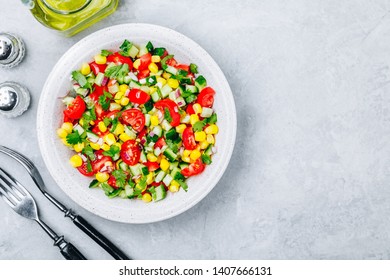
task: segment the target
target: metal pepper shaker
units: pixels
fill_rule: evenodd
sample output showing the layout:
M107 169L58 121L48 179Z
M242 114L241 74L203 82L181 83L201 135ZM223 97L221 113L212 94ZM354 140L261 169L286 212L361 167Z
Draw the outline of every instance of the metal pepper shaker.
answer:
M5 68L10 68L14 67L20 63L24 57L25 53L25 47L23 41L17 36L10 33L0 32L0 67Z
M16 117L20 115L27 110L30 103L30 95L27 89L19 84L12 82L5 82L0 84L0 115L2 115L9 118Z

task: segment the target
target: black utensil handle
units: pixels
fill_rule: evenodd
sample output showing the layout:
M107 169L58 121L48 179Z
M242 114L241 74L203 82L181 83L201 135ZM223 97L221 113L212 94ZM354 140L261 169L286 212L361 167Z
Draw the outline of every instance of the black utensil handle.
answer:
M118 248L110 241L99 232L83 218L82 217L77 215L73 221L74 224L90 237L103 248L113 257L117 260L130 260L130 258L128 257Z
M75 246L70 243L67 243L61 250L61 254L68 260L86 260L86 259L79 251Z

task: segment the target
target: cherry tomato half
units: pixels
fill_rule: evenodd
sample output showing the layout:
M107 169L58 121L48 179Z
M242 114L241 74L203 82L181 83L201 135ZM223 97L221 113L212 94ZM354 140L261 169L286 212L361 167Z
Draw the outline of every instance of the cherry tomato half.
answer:
M148 101L150 100L150 95L145 92L139 89L134 89L136 88L132 89L131 89L129 93L129 98L130 102L140 104L144 104Z
M190 68L189 65L183 64L179 64L175 65L176 70L177 69L180 69L186 71L188 73L190 72Z
M149 76L150 72L150 71L149 69L145 69L145 70L140 71L137 76L138 79L140 80L145 78Z
M147 166L149 172L152 172L160 168L160 166L158 162L153 162L147 161L147 162L143 164L146 166Z
M191 127L186 127L188 128L184 129L182 136L183 142L183 146L184 144L185 149L190 150L194 150L196 147L197 146L195 140L194 133Z
M132 70L133 66L133 62L131 58L129 57L123 56L117 52L107 56L107 62L110 63L112 62L118 64L118 63L123 64L128 64L129 68L129 70Z
M149 53L147 53L143 55L139 58L140 60L140 64L138 68L139 71L144 71L142 70L148 69L148 67L151 62L151 54Z
M107 86L100 86L94 85L94 90L89 94L90 98L96 102L97 102L100 96L104 94L104 91L108 91Z
M64 113L68 118L75 119L80 119L85 111L86 110L86 106L84 100L79 96L77 96L69 106L65 109Z
M186 113L190 115L195 114L195 110L193 108L194 103L189 103L191 104L188 104L186 111Z
M92 163L93 172L96 174L96 173L101 171L105 166L113 166L113 162L111 157L107 156L104 156L102 150L100 150L95 152L95 159ZM107 170L108 173L111 170Z
M132 166L138 163L140 159L141 151L140 147L139 146L135 140L128 140L122 144L120 154L122 160L127 164L131 166Z
M165 113L165 109L166 107L169 111L172 120L170 123L171 126L175 127L179 125L180 123L180 117L178 105L173 101L169 99L163 99L165 100L161 100L155 103L154 106L158 109L164 114Z
M107 183L112 187L115 189L118 189L118 187L116 183L116 179L115 177L111 175L108 180Z
M123 111L121 117L122 121L126 124L132 126L132 128L138 132L139 132L144 128L145 124L145 117L142 112L138 109L133 108Z
M195 162L192 163L187 167L182 170L181 173L183 176L188 177L199 174L203 172L205 168L205 165L199 157Z
M90 177L94 175L94 174L93 170L89 171L88 172L87 164L88 163L84 162L83 163L81 166L77 168L80 173L85 176Z
M157 141L154 146L155 150L157 148L161 149L163 147L167 145L165 140L164 137L160 137Z
M214 100L215 91L210 87L206 87L200 92L197 98L197 103L198 103L203 107L207 107L211 108L213 106Z
M99 72L104 73L107 66L106 64L98 64L95 62L93 62L89 64L91 69L95 76L96 75L99 73Z

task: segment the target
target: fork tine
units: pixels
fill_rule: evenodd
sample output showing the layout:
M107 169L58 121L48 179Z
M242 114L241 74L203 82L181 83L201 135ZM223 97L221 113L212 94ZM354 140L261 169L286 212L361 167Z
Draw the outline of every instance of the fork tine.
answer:
M2 183L2 181L0 181L0 195L3 199L5 201L12 207L15 207L17 204L19 200L10 192L8 188L5 187Z
M19 153L13 150L6 147L0 145L0 150L12 157L19 161L20 163L25 164L28 168L33 169L34 167L34 165L30 160Z
M1 168L0 169L0 178L5 184L5 188L9 190L9 192L13 194L18 200L21 200L21 198L27 195L27 190L14 178L8 173ZM8 189L7 187L8 185Z

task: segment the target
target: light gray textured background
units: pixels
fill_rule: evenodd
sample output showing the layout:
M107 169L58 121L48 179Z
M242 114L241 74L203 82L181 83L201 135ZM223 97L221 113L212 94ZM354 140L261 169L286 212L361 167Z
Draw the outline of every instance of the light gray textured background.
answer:
M73 38L64 38L40 25L18 1L0 0L1 31L7 30L19 34L26 42L28 53L23 63L13 70L0 70L0 81L13 80L21 82L31 90L33 99L31 109L21 117L13 120L0 119L1 136L0 144L14 148L32 158L39 167L51 191L93 224L132 257L139 259L390 259L390 145L388 141L390 130L390 1L314 0L298 1L221 1L213 0L191 1L150 1L146 0L122 1L116 13ZM36 138L35 119L40 91L49 72L61 55L76 42L92 32L107 26L126 22L141 22L157 24L172 28L190 37L206 49L222 68L233 90L238 114L238 137L232 160L224 177L210 194L199 204L185 213L169 220L149 225L128 225L107 221L78 207L55 185L41 159ZM18 216L0 201L0 259L62 259L61 255L37 225ZM38 201L42 217L59 232L63 233L90 259L110 259L108 255L67 220L34 188L22 168L0 155L1 164L27 184Z

